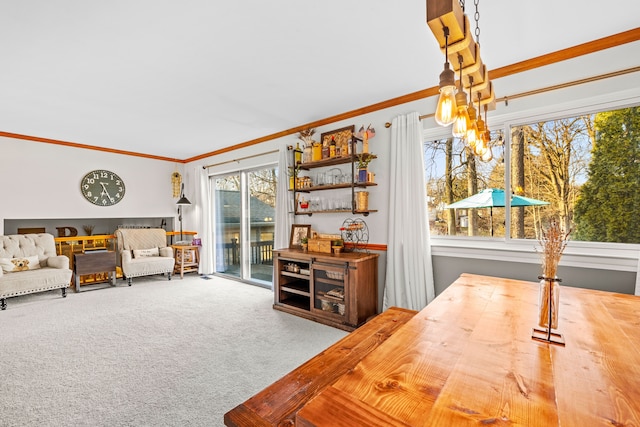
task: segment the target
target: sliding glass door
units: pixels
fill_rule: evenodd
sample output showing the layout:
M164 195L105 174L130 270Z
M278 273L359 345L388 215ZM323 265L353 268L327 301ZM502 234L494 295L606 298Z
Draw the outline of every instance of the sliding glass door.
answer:
M272 166L212 177L213 204L215 223L215 248L216 272L265 286L271 287L273 274L272 257L274 230L277 168Z

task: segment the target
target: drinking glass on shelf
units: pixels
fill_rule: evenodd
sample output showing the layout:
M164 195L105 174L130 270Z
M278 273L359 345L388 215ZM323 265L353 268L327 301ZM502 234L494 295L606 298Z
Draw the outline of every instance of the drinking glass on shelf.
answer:
M320 199L317 197L312 197L311 200L310 209L313 211L317 211L321 209L320 203Z

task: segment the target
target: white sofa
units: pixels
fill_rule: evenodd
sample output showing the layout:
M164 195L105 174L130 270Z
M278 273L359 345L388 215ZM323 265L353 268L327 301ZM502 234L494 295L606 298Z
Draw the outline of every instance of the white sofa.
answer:
M71 283L72 271L69 267L69 260L67 256L57 254L53 235L46 233L39 234L11 235L0 236L0 294L0 309L5 310L7 306L6 299L12 297L55 289L62 289L62 297L66 297L66 289Z
M167 237L165 229L155 228L149 229L120 229L116 230L115 235L117 239L118 251L120 255L120 262L123 274L130 286L134 277L167 273L169 281L174 268L175 262L173 254L173 249L166 244Z

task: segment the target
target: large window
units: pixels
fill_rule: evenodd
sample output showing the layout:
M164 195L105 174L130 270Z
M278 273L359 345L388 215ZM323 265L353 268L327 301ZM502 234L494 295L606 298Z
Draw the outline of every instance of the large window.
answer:
M490 236L533 239L539 238L542 224L552 217L560 220L566 229L572 229L571 240L628 243L640 243L640 115L640 107L629 107L508 127L508 136L496 131L492 138L493 161L485 162L471 156L463 141L452 138L425 142L425 151L431 218L431 230L434 235ZM490 188L504 189L506 198L521 196L525 201L509 208L499 203L491 207L447 209L447 206Z

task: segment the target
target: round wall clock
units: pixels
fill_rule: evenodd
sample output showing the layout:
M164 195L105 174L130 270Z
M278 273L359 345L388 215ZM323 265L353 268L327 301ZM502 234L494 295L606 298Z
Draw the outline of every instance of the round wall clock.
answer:
M121 201L125 193L125 186L123 180L115 173L105 170L95 170L86 174L83 178L80 186L83 196L90 202L98 206L109 206L114 205Z

